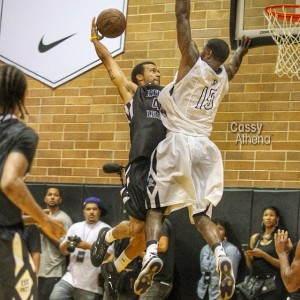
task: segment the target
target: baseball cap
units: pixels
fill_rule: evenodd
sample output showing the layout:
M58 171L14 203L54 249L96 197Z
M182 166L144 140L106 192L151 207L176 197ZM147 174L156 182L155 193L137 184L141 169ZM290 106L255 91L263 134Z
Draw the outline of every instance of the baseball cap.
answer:
M102 199L100 199L96 197L89 197L84 200L83 204L84 208L88 203L93 203L97 204L97 205L101 211L101 216L103 216L107 214L107 210L105 209L101 200Z

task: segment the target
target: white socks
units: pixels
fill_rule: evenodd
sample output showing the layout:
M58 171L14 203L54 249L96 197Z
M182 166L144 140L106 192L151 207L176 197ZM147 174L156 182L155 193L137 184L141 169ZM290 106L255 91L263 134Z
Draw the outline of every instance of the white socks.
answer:
M110 230L106 233L105 240L108 244L110 244L114 241L117 240L113 237L112 233L113 229Z
M126 256L124 250L119 257L118 257L114 263L115 266L118 273L119 273L127 267L127 266L132 260L130 259Z

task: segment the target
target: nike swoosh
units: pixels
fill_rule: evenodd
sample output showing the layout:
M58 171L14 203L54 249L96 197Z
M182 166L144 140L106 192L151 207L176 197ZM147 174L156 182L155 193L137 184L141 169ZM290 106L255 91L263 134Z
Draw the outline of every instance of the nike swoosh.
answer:
M71 35L54 42L46 45L46 44L43 43L43 41L44 35L42 38L39 43L38 49L40 53L43 53L48 51L54 47L58 45L71 37L77 33L75 33Z

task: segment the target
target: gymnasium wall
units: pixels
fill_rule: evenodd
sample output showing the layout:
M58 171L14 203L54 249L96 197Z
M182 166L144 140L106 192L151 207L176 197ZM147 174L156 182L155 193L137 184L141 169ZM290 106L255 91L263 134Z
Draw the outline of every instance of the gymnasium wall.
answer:
M300 125L299 121L300 101L300 83L295 79L273 75L277 54L277 46L269 46L251 49L245 58L239 72L231 83L229 92L224 99L219 109L211 137L221 150L224 161L226 187L299 188L300 164ZM113 161L123 165L127 163L128 151L130 147L128 127L121 100L116 89L111 83L104 67L101 65L55 89L50 88L40 82L28 77L29 85L27 107L30 114L26 122L38 131L40 139L36 156L31 173L26 180L30 182L47 182L97 184L119 184L119 176L104 174L101 168L104 163ZM154 60L161 71L163 85L167 84L172 78L178 65L179 52L176 40L174 0L147 0L143 1L129 0L128 9L125 52L115 58L128 77L134 65L145 60ZM193 37L200 49L209 38L216 37L224 38L229 44L229 13L230 1L191 0L191 23ZM86 41L92 47L88 35Z

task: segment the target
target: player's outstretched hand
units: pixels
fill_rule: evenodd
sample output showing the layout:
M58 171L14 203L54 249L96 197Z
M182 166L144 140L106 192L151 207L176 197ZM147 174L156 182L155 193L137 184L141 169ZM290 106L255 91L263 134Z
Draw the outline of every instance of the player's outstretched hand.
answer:
M274 234L274 238L275 248L278 255L282 254L284 253L289 254L293 247L291 239L288 236L288 232L283 230L278 230L277 233Z
M62 222L53 218L52 217L47 215L43 224L39 224L41 228L42 231L49 237L53 239L59 239L65 235L66 233Z
M97 29L97 27L95 21L95 17L93 17L91 27L91 41L95 40L93 39L99 40L103 39L103 36L100 35Z
M242 55L248 54L247 53L251 43L251 39L249 37L245 36L243 36L241 42L240 46L239 47L241 51Z

